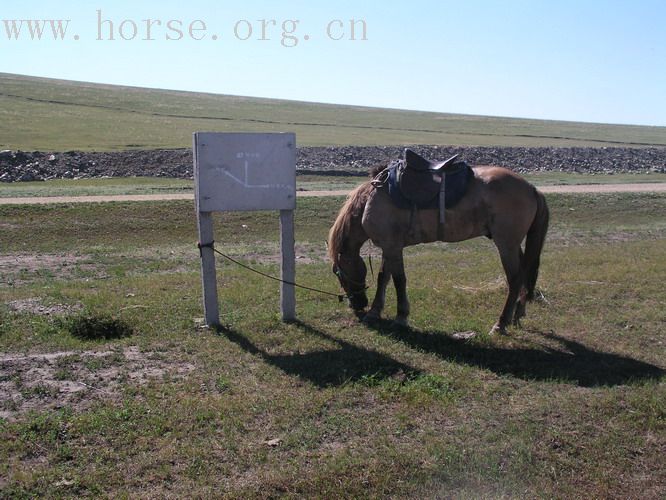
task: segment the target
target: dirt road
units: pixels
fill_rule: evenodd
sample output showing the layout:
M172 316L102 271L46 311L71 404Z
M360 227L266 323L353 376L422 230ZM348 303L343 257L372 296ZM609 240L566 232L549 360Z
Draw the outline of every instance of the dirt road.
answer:
M180 193L176 194L130 195L82 196L25 197L19 198L0 198L0 205L24 205L43 204L76 203L120 202L137 201L159 201L182 200L193 200L193 193ZM537 188L544 193L607 193L630 192L666 192L666 183L638 183L634 184L602 184L544 186ZM301 191L297 193L298 197L344 196L349 192L345 190L333 190L331 191Z

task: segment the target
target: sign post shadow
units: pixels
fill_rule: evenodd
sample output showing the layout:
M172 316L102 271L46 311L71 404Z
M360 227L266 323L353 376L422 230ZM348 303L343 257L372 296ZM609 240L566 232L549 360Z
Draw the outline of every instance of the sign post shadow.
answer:
M215 261L214 236L212 212L227 211L279 210L280 215L281 269L281 312L283 321L291 321L296 318L295 305L295 257L294 212L296 207L295 138L294 133L226 133L196 132L193 138L196 207L198 224L205 322L210 327L220 326Z

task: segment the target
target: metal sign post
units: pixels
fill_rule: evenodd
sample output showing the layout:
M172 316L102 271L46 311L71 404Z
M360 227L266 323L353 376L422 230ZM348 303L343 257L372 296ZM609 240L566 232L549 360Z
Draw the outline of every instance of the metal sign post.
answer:
M295 153L295 135L291 133L218 133L196 132L193 139L196 208L198 217L198 222L205 320L208 326L219 326L219 311L217 294L212 213L218 211L280 210L280 216L282 264L281 269L281 310L283 321L295 320L295 259L294 212L296 204Z

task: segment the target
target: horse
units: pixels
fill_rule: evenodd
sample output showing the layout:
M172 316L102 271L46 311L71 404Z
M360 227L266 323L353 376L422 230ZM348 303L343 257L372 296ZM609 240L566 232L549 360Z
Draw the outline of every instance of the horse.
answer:
M498 250L508 286L506 301L498 319L489 334L505 334L513 316L513 324L519 326L520 319L525 316L526 302L534 301L541 256L549 223L549 210L544 195L522 177L508 169L496 166L474 166L465 193L455 206L445 210L445 223L441 225L439 208L411 209L397 206L389 194L388 188L370 180L357 187L349 194L328 234L328 253L333 265L333 270L349 301L349 305L360 318L369 323L379 320L385 304L386 289L389 281L393 280L397 297L397 314L393 322L407 327L410 310L402 249L413 245L438 241L457 242L483 236L491 239ZM367 268L359 251L368 239L381 250L382 262L377 277L376 293L370 309L365 313L368 304L366 281ZM370 173L372 178L387 166L381 166ZM417 155L420 161L432 163Z

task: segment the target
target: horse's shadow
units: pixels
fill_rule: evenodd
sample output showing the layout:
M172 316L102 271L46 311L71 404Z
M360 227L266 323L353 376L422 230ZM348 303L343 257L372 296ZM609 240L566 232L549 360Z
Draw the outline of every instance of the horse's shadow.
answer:
M412 378L418 375L420 371L381 353L360 347L335 337L300 321L292 323L307 333L336 344L338 348L301 353L272 354L256 345L243 334L228 327L218 327L217 332L249 353L259 357L269 364L277 367L289 375L295 375L320 387L339 386L361 380L365 377L371 377L375 380L387 379L395 376Z
M443 359L490 370L499 375L509 375L526 380L552 381L575 384L583 387L610 386L661 378L666 375L666 371L658 366L617 354L604 352L591 349L578 342L551 333L539 333L545 342L559 344L558 348L542 345L535 347L509 348L475 342L468 342L456 339L443 332L433 331L422 331L413 328L397 326L386 320L380 320L369 326L381 335L397 340L411 347L435 354Z
M666 371L658 366L617 354L593 350L578 342L550 333L540 333L544 340L551 344L559 344L558 348L545 346L512 348L483 343L458 340L443 332L435 331L422 331L412 328L398 327L385 320L380 320L368 326L373 331L421 351L433 353L445 360L490 370L499 375L509 375L526 380L549 381L574 384L584 387L611 386L658 379L666 375ZM258 346L241 333L228 327L219 327L218 332L247 352L260 358L290 375L295 375L320 387L339 386L369 377L380 380L398 376L411 378L421 374L420 370L398 361L384 354L349 343L300 321L295 321L295 325L307 333L336 344L338 348L301 353L272 354Z

